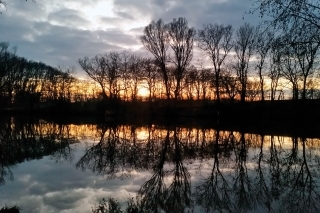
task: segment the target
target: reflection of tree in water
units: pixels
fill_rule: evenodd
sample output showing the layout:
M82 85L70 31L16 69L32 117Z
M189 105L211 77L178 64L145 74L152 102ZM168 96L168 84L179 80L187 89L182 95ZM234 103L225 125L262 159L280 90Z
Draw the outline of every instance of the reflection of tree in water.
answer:
M271 210L271 206L272 198L270 188L267 183L266 180L265 174L267 169L263 167L263 163L262 161L264 158L264 145L265 141L264 140L264 136L261 136L261 141L257 158L256 178L255 179L253 188L255 197L257 198L257 203L262 206L266 206L269 211Z
M275 137L273 136L274 135L270 136L270 156L268 160L269 164L269 170L271 178L270 183L271 187L270 185L271 194L275 200L278 200L280 197L283 187L281 177L282 168L280 160L281 160L281 158L280 154L281 154L276 145ZM278 141L281 141L281 139L282 138L278 137Z
M220 171L219 157L223 152L225 156L229 156L227 147L228 148L227 144L230 144L233 138L231 133L228 138L224 139L219 135L220 131L216 131L216 135L215 142L213 146L210 150L214 155L213 160L213 165L212 170L208 178L204 179L203 183L197 187L196 194L196 202L200 205L208 212L211 210L221 210L223 209L231 213L234 209L234 205L231 201L231 197L229 193L231 191L230 184L224 176L223 172Z
M180 130L174 127L173 133L173 137L170 137L170 132L168 129L164 139L162 142L162 149L158 162L153 168L154 173L150 180L143 184L138 193L143 209L154 212L160 212L162 209L166 212L184 212L186 207L191 207L191 190L190 175L183 163L183 145L178 135ZM173 168L165 171L164 166L166 161L172 160ZM172 175L172 181L168 188L166 187L165 178L169 179Z
M168 174L173 175L173 179L171 185L167 188L166 193L166 198L165 202L164 209L167 212L171 211L176 212L184 212L185 207L190 207L191 203L191 190L190 175L187 169L183 163L183 145L178 137L178 131L179 130L175 129L173 135L174 133L173 140L173 155L172 159L174 167Z
M208 129L197 130L176 127L167 129L162 129L151 126L145 130L145 138L139 139L138 135L139 128L135 126L110 126L102 125L97 128L100 133L100 141L88 148L85 154L76 165L81 169L90 169L95 172L112 178L117 177L123 178L130 174L130 170L149 170L153 172L151 178L144 183L138 192L137 199L141 208L148 212L183 212L187 209L192 210L196 204L203 207L206 212L238 212L259 211L263 212L300 211L315 212L320 209L319 202L319 190L317 185L319 176L317 170L320 165L315 163L315 152L311 150L301 138L293 138L290 146L283 137L267 136L224 131L216 131ZM210 172L203 170L205 177L201 182L196 183L196 192L191 195L191 179L189 170L193 163L197 164L196 171L200 173L202 167L212 161Z
M76 165L77 168L81 167L84 171L87 167L88 168L95 172L99 174L106 174L112 177L120 170L120 166L123 161L121 159L121 154L119 157L118 153L122 154L121 153L122 146L121 148L119 145L121 142L118 135L117 127L108 127L103 125L100 127L98 127L100 136L100 141L87 149L85 155L80 159Z
M105 175L109 178L113 178L118 177L122 178L127 177L132 169L139 170L153 170L154 172L150 180L143 184L139 192L139 199L143 208L149 211L155 212L168 209L182 212L186 206L191 206L191 196L190 175L183 163L186 147L181 142L179 136L179 129L154 131L152 127L149 128L146 139L142 141L136 137L136 127L125 128L124 126L115 126L111 127L102 125L97 128L100 133L100 138L99 142L87 148L86 152L76 164L77 167L83 169L89 169L98 174ZM171 183L167 188L166 183L169 179L173 179ZM164 168L165 163L170 163L169 168Z
M221 136L217 130L214 147L211 151L214 155L213 160L213 165L212 170L208 178L205 179L201 184L197 186L196 196L196 200L199 205L203 206L207 213L211 211L211 210L233 212L244 212L251 209L254 209L257 201L255 194L260 189L258 185L255 185L252 178L248 172L247 163L249 142L245 138L245 134L241 132L240 137L236 138L231 132L227 138L223 133ZM228 159L227 163L224 163L224 167L220 168L221 155ZM234 164L233 170L227 171L230 164ZM233 155L230 154L231 150L230 147L234 151ZM231 159L234 155L235 159ZM260 173L260 178L263 177Z
M300 157L298 154L298 143L299 141L296 137L291 140L293 141L294 157L289 156L289 162L284 163L284 166L287 166L285 180L288 184L289 188L287 193L284 196L283 202L285 209L291 212L319 212L320 208L320 197L318 185L315 179L319 177L318 171L314 171L320 169L313 167L316 165L312 158L313 158L311 151L308 155L306 148L306 139L303 138L300 140L302 148Z
M1 122L0 125L0 184L5 184L5 177L8 177L9 181L13 179L13 175L10 168L14 165L22 162L26 160L40 159L44 156L51 155L52 158L57 161L64 160L71 160L72 156L72 151L70 147L70 144L77 142L76 139L70 136L70 129L65 125L60 125L49 123L43 121L35 122L21 122L17 121L10 117L6 122Z
M157 212L159 212L159 208L163 208L164 207L165 199L165 194L166 188L165 179L164 181L165 175L164 166L167 156L168 149L170 145L170 137L169 139L170 133L168 129L165 139L161 141L162 149L160 153L159 154L159 158L157 162L153 167L154 174L152 175L151 179L145 182L141 187L139 191L139 198L141 201L142 208L148 211Z
M117 177L124 178L128 177L132 169L140 170L145 167L149 168L149 164L156 156L151 156L155 151L152 150L157 148L150 145L150 143L142 143L137 140L135 133L135 126L130 126L128 134L126 126L108 125L99 125L97 126L99 137L99 142L92 145L87 148L86 152L77 163L76 167L84 170L89 169L98 174L107 176L107 178L115 178ZM145 151L150 151L150 154Z
M248 144L245 139L244 133L241 133L241 137L239 142L237 144L236 142L235 151L235 156L236 154L235 163L235 176L233 184L233 188L234 194L235 204L239 210L249 210L254 208L256 200L254 199L256 198L253 193L252 182L252 181L248 174L247 161Z

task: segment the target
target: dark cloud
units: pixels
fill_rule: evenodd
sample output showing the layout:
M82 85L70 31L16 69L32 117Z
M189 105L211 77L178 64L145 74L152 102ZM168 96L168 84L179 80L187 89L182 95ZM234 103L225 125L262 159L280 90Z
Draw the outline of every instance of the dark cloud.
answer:
M106 41L109 43L114 44L119 46L126 45L135 45L140 44L136 39L127 33L117 29L109 29L107 30L98 32L99 38L100 39L104 40L102 41Z
M113 11L113 14L103 13L104 8L100 8L100 13L87 15L85 9L89 10L93 8L100 2L106 3L102 0L65 0L63 1L36 1L36 3L29 1L12 1L8 2L9 6L7 11L0 15L0 41L9 41L11 45L16 45L18 48L18 54L29 59L40 61L55 67L59 65L68 66L76 66L76 70L80 70L76 61L80 58L87 56L91 57L97 54L104 53L108 51L119 51L132 48L138 54L150 56L142 46L140 42L140 37L143 33L143 28L153 20L163 19L165 23L171 22L173 18L184 17L188 20L190 26L200 29L206 23L230 24L237 28L244 23L258 24L259 20L258 15L246 15L245 12L250 10L251 4L251 0L205 0L201 1L187 0L152 0L148 1L134 0L113 0L113 8L105 8L108 11ZM91 18L96 15L95 19Z
M203 24L209 23L230 24L237 28L246 21L252 23L256 24L260 21L257 15L254 16L246 15L246 13L250 8L250 0L239 1L237 0L215 1L209 0L200 1L183 0L174 1L168 9L163 8L162 13L156 14L158 17L154 16L154 19L162 18L165 22L169 22L173 20L173 18L184 17L188 20L190 26L197 28L197 29L202 28Z
M76 10L67 9L63 9L52 13L48 15L48 21L51 22L53 21L59 25L68 26L72 28L81 28L84 26L89 26L90 24L87 20L82 17L86 17L84 16L86 15Z
M47 193L43 198L44 205L47 205L54 208L55 210L59 210L57 212L68 209L73 209L76 202L86 197L87 195L83 193L80 192L82 191L74 190L66 190L62 191L50 193Z

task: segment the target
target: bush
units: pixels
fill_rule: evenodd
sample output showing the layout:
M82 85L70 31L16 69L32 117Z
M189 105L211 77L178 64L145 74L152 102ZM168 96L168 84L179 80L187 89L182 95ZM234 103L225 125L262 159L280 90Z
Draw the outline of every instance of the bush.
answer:
M6 206L0 209L0 213L20 213L20 208L16 206L8 207L10 206Z

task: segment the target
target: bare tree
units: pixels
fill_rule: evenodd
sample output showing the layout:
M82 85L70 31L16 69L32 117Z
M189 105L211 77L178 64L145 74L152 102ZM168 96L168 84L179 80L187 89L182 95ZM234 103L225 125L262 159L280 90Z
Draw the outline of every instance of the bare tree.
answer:
M257 31L255 27L251 26L247 23L244 24L244 25L239 28L236 32L235 42L234 47L235 52L236 64L234 67L237 73L237 76L241 85L241 92L240 94L241 102L245 102L246 92L247 83L248 79L249 63L254 53L254 50L256 45L256 41Z
M226 70L221 73L221 79L222 87L224 92L231 101L234 101L235 97L237 96L238 92L240 89L239 80L238 82L237 78L229 71Z
M270 50L274 39L274 33L270 31L266 31L259 29L261 30L258 35L257 37L257 41L256 56L258 60L256 68L257 68L258 72L259 79L260 83L260 86L261 100L264 101L264 95L265 97L264 90L265 83L264 80L264 74L263 72L266 65L265 61Z
M111 98L115 98L119 96L119 90L118 86L117 81L120 77L120 71L122 60L121 55L116 52L110 52L104 55L97 55L91 59L87 57L78 60L78 62L81 67L88 75L92 79L99 84L102 90L102 95L104 99Z
M270 100L275 100L275 97L279 81L279 80L282 75L283 68L281 58L282 56L280 51L276 45L275 45L271 48L270 57L270 69L267 75L270 79Z
M290 46L284 46L279 50L281 55L282 56L277 56L278 58L281 57L279 62L277 62L281 67L281 76L288 80L292 85L292 99L298 99L299 86L299 82L301 78L301 74L298 68L298 60L296 56L295 55L293 48Z
M232 40L233 29L231 25L226 26L222 25L214 24L208 24L204 25L204 29L198 31L197 39L199 43L198 44L199 48L206 52L206 53L210 58L214 68L215 90L217 101L220 101L220 79L221 67L224 61L227 56L233 45Z
M143 61L141 57L133 54L132 53L129 59L129 71L131 78L131 89L130 87L131 93L131 100L135 100L137 99L138 89L139 89L138 86L141 82L143 78L143 73L142 69L143 65Z
M304 44L298 43L293 42L292 46L297 57L298 62L300 70L301 70L302 84L302 99L306 99L307 83L308 78L313 75L316 71L315 67L318 54L318 51L320 46L320 42L316 43L309 42ZM301 34L300 34L296 37L304 37L308 35L305 35L311 33L315 31L317 32L316 34L319 40L319 38L318 34L320 29L305 29L304 31L300 31L305 33ZM294 39L297 40L297 38Z
M149 25L145 27L144 31L144 35L140 38L145 48L154 56L156 64L160 69L164 83L166 91L166 95L169 100L170 98L170 92L168 86L168 75L166 66L167 60L167 52L169 45L169 36L166 30L166 29L165 25L161 19L160 19L156 22L152 21Z
M82 58L84 59L79 59L78 62L82 69L87 73L89 77L99 84L102 90L102 95L105 99L107 98L106 87L107 69L105 65L103 56L99 55L96 55L94 58L90 59L87 57Z
M176 85L174 93L175 99L179 97L181 86L181 81L184 76L186 69L189 65L192 59L193 55L193 43L194 37L196 32L194 28L189 28L188 23L186 19L181 17L177 19L173 19L173 21L166 26L170 38L169 43L174 53L174 57L170 60L175 66L174 76L176 81Z
M253 0L255 4L255 8L253 8L251 12L259 11L261 16L261 17L266 16L271 17L271 20L267 21L266 20L267 26L272 26L281 31L285 33L290 29L293 34L298 34L306 28L313 28L320 29L320 1L308 0ZM316 32L312 32L314 33L310 33L304 37L300 37L300 39L293 42L298 43L319 43ZM289 40L283 40L283 44L290 44Z
M159 74L157 68L151 59L147 58L142 60L143 77L143 81L144 79L146 82L146 88L148 89L149 93L149 101L150 101L156 97L156 85L159 79Z

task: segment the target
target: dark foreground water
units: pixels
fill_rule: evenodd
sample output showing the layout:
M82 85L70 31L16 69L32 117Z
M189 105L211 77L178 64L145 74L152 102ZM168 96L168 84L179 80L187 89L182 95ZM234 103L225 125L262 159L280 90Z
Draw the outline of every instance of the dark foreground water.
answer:
M320 139L316 138L253 134L245 132L227 131L210 128L198 128L178 126L162 126L154 125L144 126L107 124L58 124L39 119L27 122L12 118L0 121L0 207L7 205L16 205L22 208L22 212L41 212L45 213L56 212L89 212L103 198L115 198L124 208L129 197L134 197L141 206L151 212L320 212Z

